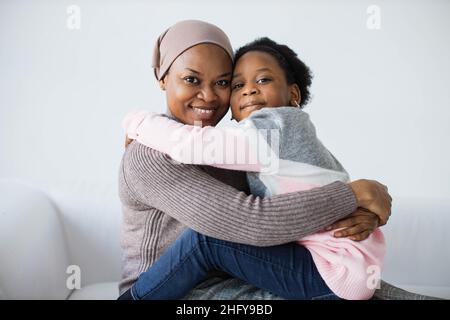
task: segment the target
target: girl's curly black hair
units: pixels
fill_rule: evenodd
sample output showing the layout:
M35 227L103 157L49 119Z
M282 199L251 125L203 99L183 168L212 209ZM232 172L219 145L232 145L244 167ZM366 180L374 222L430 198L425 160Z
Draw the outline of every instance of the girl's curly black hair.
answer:
M261 51L270 54L276 59L283 70L284 70L288 84L297 84L300 90L301 96L301 100L299 104L302 108L310 101L310 93L309 88L312 82L313 77L310 69L300 60L295 52L286 45L279 44L272 40L266 37L255 39L254 41L243 46L236 51L234 61L235 64L245 53L252 51Z

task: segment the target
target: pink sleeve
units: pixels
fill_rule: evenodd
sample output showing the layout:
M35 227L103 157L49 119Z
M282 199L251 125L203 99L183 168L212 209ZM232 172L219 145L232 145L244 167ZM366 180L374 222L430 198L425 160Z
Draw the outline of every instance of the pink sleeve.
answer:
M273 153L263 137L259 136L256 129L248 129L240 127L202 127L183 124L162 115L146 111L143 111L127 115L123 122L124 129L129 137L136 140L142 144L168 155L173 159L184 164L207 165L233 170L261 172L274 164L267 161L268 157L262 156Z

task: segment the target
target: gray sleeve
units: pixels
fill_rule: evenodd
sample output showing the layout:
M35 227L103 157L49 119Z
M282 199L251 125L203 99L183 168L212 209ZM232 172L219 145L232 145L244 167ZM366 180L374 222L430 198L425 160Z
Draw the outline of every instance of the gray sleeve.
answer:
M326 226L356 210L356 200L350 187L345 183L337 182L315 189L263 198L246 194L212 177L196 166L176 163L165 155L136 142L129 145L124 156L123 170L127 191L139 202L162 211L189 227L205 235L225 240L259 246L270 246L294 241L320 230Z
M255 128L270 130L270 129L277 130L280 138L279 142L276 145L271 139L266 139L269 145L275 149L281 160L282 159L305 163L327 169L345 172L345 169L327 148L323 144L318 138L314 124L311 122L309 114L298 108L294 107L281 107L277 108L265 108L253 113L248 119ZM268 133L267 137L272 137Z

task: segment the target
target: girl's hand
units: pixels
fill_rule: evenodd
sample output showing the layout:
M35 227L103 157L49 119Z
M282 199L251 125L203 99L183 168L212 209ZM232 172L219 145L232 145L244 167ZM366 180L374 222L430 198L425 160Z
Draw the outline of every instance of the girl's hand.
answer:
M344 228L344 229L335 232L334 235L337 238L347 237L352 240L357 241L361 241L367 239L372 232L379 226L379 220L377 215L371 212L361 208L357 208L359 209L347 217L340 220L334 223L324 230L330 231L329 230Z
M371 212L375 213L379 218L379 225L381 226L386 224L389 218L391 211L392 199L388 192L388 187L376 181L372 180L361 179L354 181L349 184L353 191L355 195L357 202L357 206L366 209Z
M133 141L135 141L127 136L125 138L125 148Z

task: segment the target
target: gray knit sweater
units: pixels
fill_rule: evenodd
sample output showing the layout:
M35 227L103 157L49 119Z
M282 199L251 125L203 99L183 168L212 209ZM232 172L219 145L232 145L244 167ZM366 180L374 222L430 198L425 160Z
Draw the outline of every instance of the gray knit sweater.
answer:
M319 230L356 210L356 201L353 193L346 183L336 182L320 188L264 198L248 194L245 172L230 171L211 167L176 164L168 156L134 141L126 149L120 166L119 179L119 194L123 208L121 243L123 251L122 280L119 287L121 293L130 287L140 274L148 268L180 234L187 227L209 236L225 240L258 246L270 246L295 241Z

